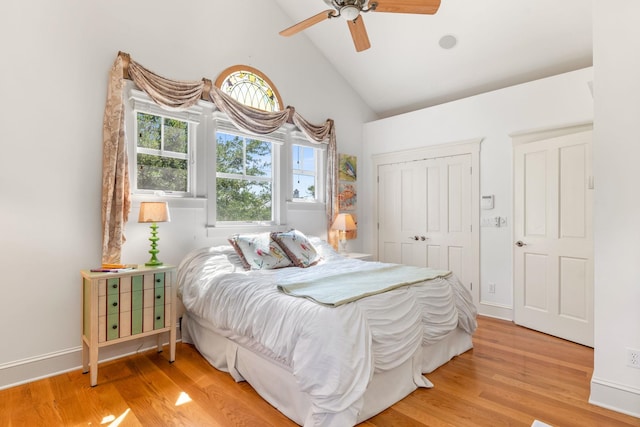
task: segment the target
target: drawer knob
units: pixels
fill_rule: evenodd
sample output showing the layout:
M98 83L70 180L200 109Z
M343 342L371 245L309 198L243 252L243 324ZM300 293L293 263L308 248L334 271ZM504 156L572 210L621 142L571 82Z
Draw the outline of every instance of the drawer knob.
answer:
M115 330L119 327L118 326L114 324L112 327L113 330Z
M112 287L114 289L115 289L119 286L117 284L113 284Z
M161 299L161 295L157 295L156 297L157 299Z
M156 279L156 282L159 283L161 282L161 279Z
M160 320L161 318L161 316L157 316L156 319L156 320Z
M112 303L113 307L115 307L119 304L116 302L114 302Z

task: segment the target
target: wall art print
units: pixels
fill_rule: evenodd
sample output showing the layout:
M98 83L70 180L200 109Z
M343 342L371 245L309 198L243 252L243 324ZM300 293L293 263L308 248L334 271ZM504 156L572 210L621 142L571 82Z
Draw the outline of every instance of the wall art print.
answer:
M357 187L355 183L340 182L338 191L339 211L355 211L357 207Z
M357 181L357 156L344 154L339 154L339 180L353 182Z

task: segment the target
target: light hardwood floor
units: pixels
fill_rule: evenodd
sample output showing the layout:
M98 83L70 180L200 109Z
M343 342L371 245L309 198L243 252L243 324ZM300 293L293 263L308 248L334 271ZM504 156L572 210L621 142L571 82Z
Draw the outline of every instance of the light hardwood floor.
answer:
M474 349L456 358L427 376L436 386L432 389L419 389L387 410L363 423L360 427L414 426L530 426L536 418L556 427L625 426L640 426L640 419L628 416L591 405L587 402L593 363L592 349L516 326L510 322L481 317L474 339ZM296 426L258 396L247 383L234 383L230 376L211 367L192 346L178 343L176 363L168 364L167 353L148 352L101 364L97 387L90 387L88 376L76 371L0 391L0 426L223 426Z

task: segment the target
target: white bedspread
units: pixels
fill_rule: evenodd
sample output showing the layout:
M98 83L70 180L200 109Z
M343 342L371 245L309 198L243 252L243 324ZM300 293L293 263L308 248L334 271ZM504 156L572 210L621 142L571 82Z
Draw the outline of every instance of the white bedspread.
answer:
M306 299L285 295L277 289L277 283L302 281L337 273L380 268L389 265L344 258L338 255L325 243L314 240L324 259L315 266L304 269L295 267L247 272L234 259L233 250L229 247L208 248L192 252L181 263L178 272L179 293L187 310L215 325L218 333L242 345L261 352L290 367L302 391L308 395L312 404L312 412L305 422L305 426L354 425L358 412L362 407L362 396L373 373L391 369L412 358L419 361L421 343L434 343L459 326L470 333L474 332L476 312L469 293L454 276L439 278L368 297L337 307L322 306ZM422 376L418 364L414 370L414 380L417 386L428 387L432 385Z

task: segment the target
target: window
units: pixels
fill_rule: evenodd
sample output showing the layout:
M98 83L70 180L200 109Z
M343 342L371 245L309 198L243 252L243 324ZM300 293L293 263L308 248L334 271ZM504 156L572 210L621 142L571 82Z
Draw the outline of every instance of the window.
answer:
M202 207L205 211L207 228L215 235L214 227L220 227L220 233L228 234L230 229L244 230L260 227L286 224L287 209L324 210L324 173L326 157L326 144L311 144L293 124L288 123L272 134L258 136L237 128L225 114L217 110L211 102L201 101L186 110L175 111L161 108L144 92L137 90L133 82L127 81L128 100L125 104L126 131L129 142L128 150L132 193L141 200L151 197L163 197L185 207ZM247 67L235 69L220 80L231 96L256 108L279 110L282 104L277 92L265 76Z
M274 218L272 207L274 202L273 197L273 143L266 141L217 131L216 138L216 221L271 222Z
M277 90L268 77L258 70L249 66L243 65L237 65L228 68L221 73L215 83L215 85L228 95L245 105L258 109L271 112L281 110L282 102Z
M187 122L181 120L140 112L136 113L136 155L135 160L136 180L136 190L147 191L181 192L186 193L190 192L188 159L189 151L189 126Z
M316 190L318 186L316 178L316 172L317 168L316 161L316 149L307 146L292 144L292 170L293 190L292 199L295 201L299 200L312 201L316 201Z
M196 149L199 145L198 126L203 119L203 105L197 105L184 111L168 111L155 104L144 92L136 90L132 82L128 82L129 102L125 102L125 130L129 138L128 154L130 169L131 192L138 195L164 194L176 197L192 197L197 195L196 155Z

